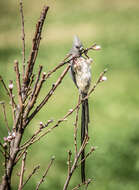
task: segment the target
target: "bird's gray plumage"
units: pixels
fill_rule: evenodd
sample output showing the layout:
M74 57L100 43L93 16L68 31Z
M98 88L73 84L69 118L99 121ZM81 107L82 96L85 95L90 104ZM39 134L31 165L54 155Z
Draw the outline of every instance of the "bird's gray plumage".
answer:
M73 56L79 56L83 48L83 46L79 38L77 38L79 37L75 35L73 41L73 45L71 51L70 49L70 54Z

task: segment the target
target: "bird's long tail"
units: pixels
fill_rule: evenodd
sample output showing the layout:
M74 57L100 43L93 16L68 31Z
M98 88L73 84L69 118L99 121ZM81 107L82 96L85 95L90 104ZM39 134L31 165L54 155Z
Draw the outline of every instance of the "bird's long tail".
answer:
M86 135L88 135L88 131L89 115L89 110L88 99L85 99L82 104L82 108L81 123L81 146L84 140ZM83 160L81 164L81 174L82 182L85 182L85 162L84 157L85 159L85 149L84 149L81 154L81 160ZM82 94L82 98L83 98L88 94Z

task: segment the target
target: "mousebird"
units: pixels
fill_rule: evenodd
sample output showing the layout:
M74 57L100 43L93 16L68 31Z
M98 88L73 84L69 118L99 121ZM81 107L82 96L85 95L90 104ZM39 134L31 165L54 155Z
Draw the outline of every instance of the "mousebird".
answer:
M87 95L91 82L91 65L92 59L87 57L83 57L82 55L82 51L84 50L83 46L78 36L74 36L73 42L73 46L71 50L70 49L70 54L73 58L70 62L70 72L73 80L75 84L78 89L82 99L83 99L82 105L81 124L81 146L87 134L88 137L88 132L89 114L89 110L88 99L84 99L85 98ZM84 148L81 154L81 160L83 160L81 163L81 174L82 182L85 182L85 159L84 161L85 155L85 150Z

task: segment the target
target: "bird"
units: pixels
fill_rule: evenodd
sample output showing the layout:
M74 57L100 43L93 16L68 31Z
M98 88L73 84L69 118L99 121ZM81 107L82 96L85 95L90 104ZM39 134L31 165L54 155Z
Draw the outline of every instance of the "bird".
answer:
M73 45L69 53L71 57L70 66L70 71L72 79L74 83L78 89L80 94L83 101L82 104L81 123L81 146L84 141L86 134L88 137L88 132L89 114L89 108L88 99L86 98L91 82L91 67L92 59L88 57L84 57L82 54L84 53L82 53L84 49L82 43L77 35L75 35L73 39ZM85 181L86 176L85 173L85 149L83 149L81 153L81 177L83 184Z

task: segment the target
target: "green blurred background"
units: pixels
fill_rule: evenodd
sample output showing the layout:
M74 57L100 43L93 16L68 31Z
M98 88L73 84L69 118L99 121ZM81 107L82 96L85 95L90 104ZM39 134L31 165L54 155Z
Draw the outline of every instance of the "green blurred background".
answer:
M89 130L90 141L87 150L93 145L97 147L96 152L87 160L87 177L93 177L93 182L88 189L103 190L139 190L139 113L138 109L139 97L139 19L139 0L98 0L94 1L84 0L80 0L76 1L72 0L67 1L63 0L33 1L24 0L25 23L26 39L26 57L28 58L34 32L36 22L39 17L41 9L44 4L50 5L50 9L44 26L41 44L35 70L36 72L40 63L44 66L44 71L47 72L61 61L71 48L72 44L73 35L77 33L86 48L94 42L102 46L102 50L98 52L90 52L90 56L95 60L92 66L93 83L99 74L104 68L108 68L107 76L108 80L97 88L94 94L89 98L91 119ZM35 189L36 184L42 175L52 155L55 155L56 159L49 173L47 180L41 187L41 189L54 189L52 190L62 189L67 173L67 167L66 163L67 155L67 150L71 149L74 153L73 141L74 142L73 134L74 128L73 126L75 115L72 115L66 122L28 150L28 154L25 177L31 172L34 166L41 163L41 168L38 174L36 174L24 189ZM8 1L0 0L0 74L4 77L6 82L15 79L13 68L13 61L16 59L22 62L21 51L22 45L19 9L19 5L18 1L6 0ZM77 103L78 92L69 75L67 75L63 82L49 102L32 122L26 132L26 137L30 137L37 128L40 121L47 122L48 118L56 120L61 117L71 108ZM9 101L0 83L0 101L5 100L10 125L12 126L12 120L9 105ZM54 82L62 71L61 69L46 83L40 97L40 100L49 89L52 82ZM78 169L71 180L69 190L80 183L80 169ZM6 136L7 132L4 126L4 121L1 106L0 109L0 137ZM13 190L17 188L19 165L15 170L12 180L14 185ZM0 178L2 174L2 159L0 159Z

